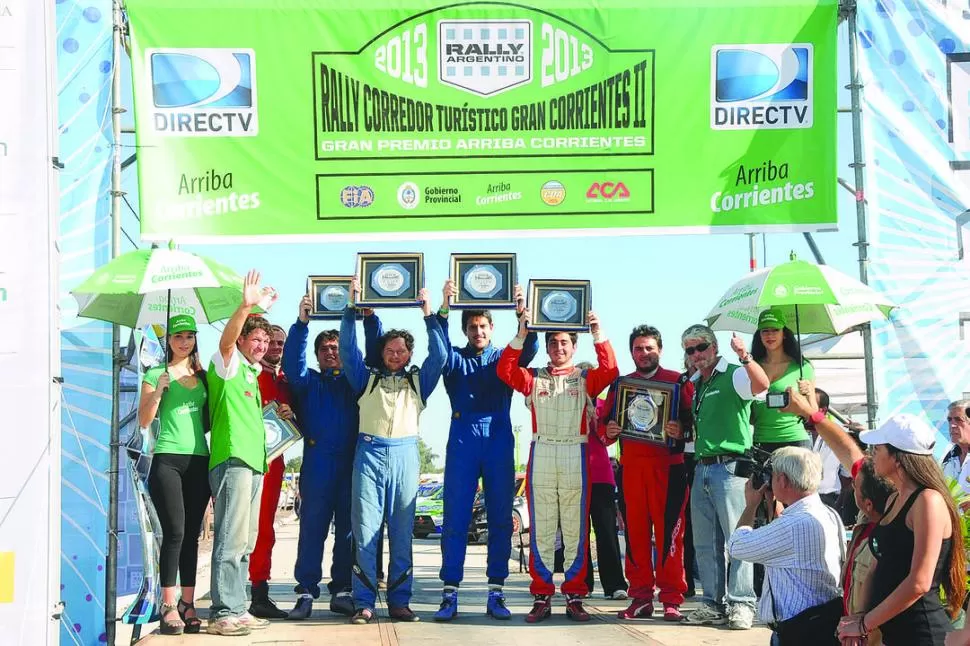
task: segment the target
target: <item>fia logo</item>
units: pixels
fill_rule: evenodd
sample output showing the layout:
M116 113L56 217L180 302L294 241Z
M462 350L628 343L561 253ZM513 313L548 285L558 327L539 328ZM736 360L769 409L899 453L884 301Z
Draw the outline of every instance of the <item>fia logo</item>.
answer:
M813 124L813 47L811 43L796 44L763 44L717 45L712 48L711 77L711 128L715 130L773 129L789 129L810 128Z
M151 85L153 130L160 135L193 137L197 136L224 137L254 136L258 134L255 73L255 52L251 49L192 48L188 49L155 49L146 51Z

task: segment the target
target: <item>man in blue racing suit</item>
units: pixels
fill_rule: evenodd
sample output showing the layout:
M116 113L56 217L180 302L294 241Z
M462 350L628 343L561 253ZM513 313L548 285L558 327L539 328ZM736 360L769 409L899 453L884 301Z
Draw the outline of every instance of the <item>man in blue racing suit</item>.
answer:
M436 621L451 621L458 613L458 588L462 580L468 531L479 478L483 480L484 496L488 526L487 571L489 591L486 614L497 619L510 619L502 588L507 577L511 548L514 484L514 442L510 414L512 390L497 377L496 367L502 351L491 344L493 324L489 310L463 310L461 327L468 341L464 348L452 347L447 337L447 321L450 299L458 293L454 281L448 280L443 288L443 303L438 312L438 319L445 334L448 349L443 374L444 383L451 402L452 416L446 453L444 484L444 525L441 539L442 561L440 577L444 585L441 605L434 617ZM527 366L538 352L537 334L529 333L519 365ZM526 305L521 287L516 284L514 293L518 315Z
M295 408L298 412L304 437L303 456L299 485L301 502L298 548L295 570L297 602L287 619L302 620L311 617L313 599L319 598L324 545L332 519L335 529L331 577L328 588L331 595L330 611L348 616L354 613L351 589L352 556L351 539L351 478L359 425L357 394L348 381L342 367L338 351L339 334L337 330L322 331L314 340L314 350L320 371L307 367L306 355L312 299L305 295L300 303L299 318L291 327L284 346L283 359L284 372L288 375ZM377 316L366 316L364 325L368 348L375 346L382 331ZM367 361L374 362L370 353Z

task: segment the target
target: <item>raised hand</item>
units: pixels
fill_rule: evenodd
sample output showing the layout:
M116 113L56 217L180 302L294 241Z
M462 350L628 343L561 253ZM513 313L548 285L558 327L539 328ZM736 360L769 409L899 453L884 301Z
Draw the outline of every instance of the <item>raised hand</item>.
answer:
M606 425L605 432L606 438L613 439L618 437L622 430L622 429L615 420L610 420Z
M516 304L516 309L517 315L521 316L522 313L526 306L526 301L524 289L519 283L514 286L514 300Z
M588 315L590 326L590 332L595 335L599 333L601 328L599 320L597 315L593 311L589 311Z
M528 308L524 308L519 315L519 325L517 337L524 340L528 334L528 322L531 316L530 310Z
M361 292L361 287L359 279L357 276L353 276L351 280L350 289L350 301L352 304L357 302L360 300Z
M299 308L299 320L306 325L309 321L309 316L313 306L312 298L308 295L304 295L301 300Z
M747 351L746 346L742 338L735 333L733 333L730 345L732 349L737 355L739 359L743 359L747 355Z
M260 273L255 270L250 270L244 279L242 298L242 306L251 308L259 304L265 294L260 286Z
M449 279L445 281L442 291L442 309L448 309L452 298L458 296L458 290L453 280L449 278Z
M422 287L418 293L418 298L421 302L421 308L424 316L431 316L431 306L428 291L426 287Z

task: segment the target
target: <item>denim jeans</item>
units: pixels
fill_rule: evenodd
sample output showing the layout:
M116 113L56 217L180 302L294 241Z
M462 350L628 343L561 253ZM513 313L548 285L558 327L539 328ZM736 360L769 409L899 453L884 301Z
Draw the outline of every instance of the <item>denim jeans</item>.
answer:
M728 604L741 603L754 607L756 599L753 584L753 564L728 558L726 551L726 540L733 532L745 507L744 489L747 479L734 476L736 462L704 464L697 460L691 494L691 516L696 560L703 589L702 602L722 608Z
M389 545L386 601L390 608L407 606L411 600L413 582L412 559L412 542L419 469L419 455L416 435L400 438L382 438L361 433L357 444L352 481L351 523L354 543L353 594L354 604L357 609L374 609L376 597L376 552L382 523L385 519Z
M214 498L214 533L211 563L211 597L210 618L219 618L232 615L238 616L246 611L246 600L245 587L248 580L249 556L255 546L256 541L263 474L253 469L240 460L231 458L212 469L209 474L209 482Z

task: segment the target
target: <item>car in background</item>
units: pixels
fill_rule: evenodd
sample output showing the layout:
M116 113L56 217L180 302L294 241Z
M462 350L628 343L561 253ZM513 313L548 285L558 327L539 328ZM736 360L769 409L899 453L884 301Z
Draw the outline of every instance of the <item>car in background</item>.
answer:
M417 501L416 506L413 536L419 539L423 539L434 533L440 534L443 529L444 505L444 491L441 487L431 496ZM483 491L479 488L474 499L471 519L468 530L468 540L474 542L483 542L488 536L484 497Z
M516 535L528 534L530 518L528 501L526 493L526 473L520 473L515 476L512 519L513 529L513 542L516 541Z

